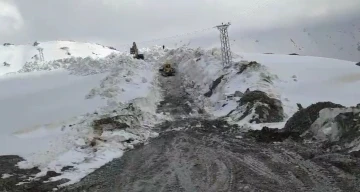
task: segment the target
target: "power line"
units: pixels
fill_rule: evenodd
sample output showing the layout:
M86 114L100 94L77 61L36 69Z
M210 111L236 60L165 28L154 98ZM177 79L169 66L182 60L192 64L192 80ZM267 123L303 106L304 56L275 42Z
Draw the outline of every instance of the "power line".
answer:
M189 32L176 35L169 36L161 38L156 38L148 40L141 41L137 41L137 43L147 43L159 41L164 40L178 38L180 37L193 35L199 33L205 32L211 30L213 30L213 27L209 27L211 28L206 28L202 29ZM126 43L124 44L119 45L121 46L128 46L132 44L130 43Z
M165 40L178 38L181 37L193 35L195 34L204 32L209 31L214 29L214 27L208 27L210 28L206 28L189 32L181 34L169 36L161 38L156 38L148 40L141 41L137 41L137 43L148 43ZM272 2L273 0L265 0L259 3L255 4L259 6L256 7L259 8L269 4L270 1ZM244 12L241 13L245 13L244 16L248 17L250 13L252 13L258 9L248 9ZM127 43L121 44L118 46L131 46L132 44L132 42ZM265 1L265 4L264 2Z

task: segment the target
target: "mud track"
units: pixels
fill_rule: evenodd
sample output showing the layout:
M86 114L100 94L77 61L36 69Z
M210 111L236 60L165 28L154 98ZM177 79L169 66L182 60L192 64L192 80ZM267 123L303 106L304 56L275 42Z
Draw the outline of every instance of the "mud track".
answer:
M206 119L204 115L192 116L191 113L199 109L182 87L182 81L180 76L166 77L161 79L166 96L164 101L159 105L158 112L167 112L174 116L174 121L162 123L157 126L160 136L148 144L126 152L122 158L114 160L91 174L78 183L60 191L119 192L223 192L248 191L267 191L274 192L285 191L360 191L360 160L344 154L328 154L324 151L311 144L305 145L290 141L274 144L257 143L253 139L239 138L241 134L238 127L229 125L224 121Z
M345 154L337 153L328 153L314 144L301 144L290 140L280 143L273 144L259 143L253 139L244 137L238 126L232 126L221 120L210 119L206 113L196 113L202 109L190 97L182 85L183 80L180 75L173 77L162 77L161 81L166 99L158 105L158 112L172 115L174 120L162 123L154 128L160 133L159 137L152 140L147 144L126 152L121 158L113 160L84 178L78 183L59 190L63 192L182 192L232 192L245 191L264 192L314 191L323 192L342 191L351 192L360 191L360 159ZM19 170L14 166L20 159L16 156L1 156L0 173L16 172L18 176L10 179L0 179L0 191L50 191L59 183L42 183L48 178L22 186L15 186L19 181L22 175L36 174L39 170Z

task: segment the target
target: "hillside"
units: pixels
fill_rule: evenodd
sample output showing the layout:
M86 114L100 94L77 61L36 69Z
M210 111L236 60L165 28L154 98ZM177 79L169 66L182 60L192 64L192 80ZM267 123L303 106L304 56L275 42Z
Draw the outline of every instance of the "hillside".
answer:
M5 44L0 46L0 76L7 73L16 72L22 68L27 62L42 62L39 50L39 48L43 49L44 61L50 61L73 57L81 57L102 58L112 53L116 53L117 51L101 45L86 43L66 41L51 41L47 42L38 42L37 46L33 46L36 44L28 45L13 45ZM3 66L6 62L9 66Z
M221 53L219 49L193 49L185 47L164 50L160 47L143 48L145 60L136 60L127 54L94 45L75 43L68 45L70 52L78 57L68 57L56 42L46 42L44 48L45 62L29 62L25 65L19 64L14 74L1 76L0 111L1 130L0 146L12 146L0 150L2 181L8 184L2 188L12 186L21 191L21 187L42 190L58 187L75 191L86 188L97 192L99 187L104 187L100 191L111 191L115 187L129 191L140 191L145 188L163 192L167 187L182 187L191 192L199 185L203 191L209 191L211 187L237 191L246 186L258 191L270 187L275 192L286 188L301 192L307 187L343 191L356 188L356 179L346 180L342 178L353 178L356 173L326 168L327 163L347 161L355 162L349 166L356 171L359 160L348 157L350 153L360 150L360 136L356 132L357 122L353 124L346 123L360 111L351 107L359 103L360 92L353 88L360 86L360 67L353 62L318 57L240 53L234 54L234 64L224 67L221 63ZM161 77L158 72L159 67L166 60L173 62L177 70L176 77ZM292 140L292 136L284 138L292 129L312 135L317 139L309 143L298 131L294 134L305 141ZM214 185L198 179L198 173L206 173L208 178L217 178ZM324 154L331 156L320 164L317 159L306 159L309 153L321 159ZM339 116L345 115L341 122L352 126L345 128L337 124ZM274 134L266 144L262 143L267 134ZM315 107L311 104L329 101L337 104L321 103ZM206 171L210 165L220 171ZM142 175L143 183L139 184L138 175ZM342 155L343 159L336 159L335 154ZM245 183L232 182L234 178ZM96 49L100 55L93 56ZM309 177L317 182L309 182ZM23 178L31 178L30 183ZM0 58L5 58L1 51Z

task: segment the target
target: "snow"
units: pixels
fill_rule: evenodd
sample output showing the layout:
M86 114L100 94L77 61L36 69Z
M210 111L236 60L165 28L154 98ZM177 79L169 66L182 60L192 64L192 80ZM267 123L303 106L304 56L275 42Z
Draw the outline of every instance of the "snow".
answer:
M5 174L7 173L1 175L3 176L0 178L4 179L8 178L12 176L11 174Z
M104 46L95 44L66 41L51 41L47 42L41 42L36 46L30 45L14 45L0 46L0 75L3 75L7 73L15 72L19 70L24 66L26 62L33 62L37 61L40 62L40 53L38 49L41 48L44 56L44 61L50 61L73 57L81 57L102 58L107 56L113 53L117 53L117 51ZM10 64L10 66L3 66L4 62Z
M356 108L324 108L326 109L322 109L319 113L319 117L311 126L311 130L319 140L328 140L332 142L337 141L339 140L340 132L338 125L335 121L335 117L340 114L343 113L359 113L360 109Z
M224 68L221 63L221 53L219 49L202 50L183 47L164 52L161 47L147 48L139 51L145 54L146 61L132 59L129 55L98 45L84 43L61 41L42 42L37 46L43 48L45 62L32 57L39 53L35 46L29 45L13 45L0 47L0 61L10 63L10 67L0 66L0 89L5 91L0 92L0 119L3 123L0 129L0 145L5 147L0 147L0 155L19 155L25 159L17 165L24 169L37 166L41 171L35 178L45 175L47 171L52 170L62 174L49 180L70 179L65 185L74 183L111 160L122 156L125 150L132 149L137 143L145 143L151 138L159 136L150 128L168 117L156 113L156 106L162 97L158 79L159 61L170 60L178 65L178 72L185 76L184 82L188 91L198 104L203 106L214 118L225 116L238 107L239 96L234 96L235 90L244 93L247 89L264 91L271 97L278 99L282 102L287 119L297 110L296 103L301 103L304 107L319 101L330 101L348 106L357 104L360 93L355 87L360 87L360 68L352 62L317 57L242 53L234 54L234 65ZM129 128L114 130L103 130L99 132L93 128L93 121L102 118L120 116L124 117L121 121L130 124ZM282 128L286 122L255 124L246 124L246 118L239 123L252 129L260 129L264 126L275 128ZM239 68L249 61L257 61L260 65L250 68L238 75ZM223 78L210 97L205 96L214 81L222 75ZM332 125L320 128L323 134L328 135L334 133L335 129ZM62 171L65 166L72 166L70 170Z
M63 185L73 184L111 160L122 156L124 150L133 148L136 143L144 143L149 139L158 135L150 129L154 124L161 121L164 117L156 113L156 105L162 98L157 78L158 65L151 59L147 61L135 60L126 54L116 53L111 50L100 50L99 46L79 43L47 42L39 44L44 46L44 57L57 60L38 62L29 62L24 65L18 60L11 69L13 73L0 76L0 90L7 90L0 93L0 119L2 123L0 139L0 146L12 146L0 148L0 155L19 155L26 160L18 163L19 168L25 169L37 167L41 170L34 178L44 176L50 170L63 174L59 176L50 179L57 180L64 178L71 180ZM95 120L119 115L124 115L123 122L127 122L132 126L121 130L104 130L98 134L93 128L92 124ZM77 57L68 57L60 54L62 50L49 50L65 45L78 54ZM153 58L160 56L157 49L149 49L146 53ZM100 56L95 57L90 54L98 48ZM74 168L64 171L60 170L68 165ZM90 147L90 143L95 141L96 145ZM21 51L25 46L16 46ZM13 54L20 54L19 50ZM0 58L5 58L1 53Z
M187 49L179 48L168 56L169 59L179 58L186 53L186 57L179 62L179 71L187 77L189 89L195 90L194 97L198 98L197 102L202 102L208 111L216 117L220 117L225 115L236 108L238 98L232 96L237 91L245 92L248 87L251 90L258 90L266 92L270 97L278 99L282 102L286 117L285 120L297 111L296 103L300 103L304 107L320 101L330 101L347 106L354 106L359 102L360 92L354 88L360 86L360 67L356 66L354 62L318 57L302 56L267 54L243 53L233 54L234 65L224 68L221 63L221 53L219 49L204 50L198 49ZM240 65L251 62L249 61L255 61L261 64L261 67L247 69L241 74L237 74ZM220 83L213 92L212 96L208 98L204 96L213 82L222 75L224 75ZM275 128L282 128L282 124L278 124ZM256 125L251 125L255 129L260 128Z

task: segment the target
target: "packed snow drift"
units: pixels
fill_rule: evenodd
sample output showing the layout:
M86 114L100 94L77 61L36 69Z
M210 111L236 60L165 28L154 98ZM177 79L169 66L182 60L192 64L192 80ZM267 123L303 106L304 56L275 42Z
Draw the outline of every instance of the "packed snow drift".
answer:
M0 76L0 87L2 91L0 95L0 117L2 123L0 141L1 148L0 155L18 155L26 159L18 164L19 168L28 169L37 167L42 171L33 177L37 178L46 175L48 171L54 171L63 174L57 177L52 177L51 180L68 179L67 185L78 181L89 173L115 158L121 156L125 150L133 148L137 144L146 142L150 138L158 136L151 129L155 122L159 122L162 117L156 114L156 103L161 100L161 94L158 86L157 75L157 65L151 61L134 60L131 56L95 45L65 42L48 42L38 44L44 46L44 57L48 58L48 61L30 61L23 64L24 60L6 60L12 64L9 69L0 69L3 74L11 70L12 74ZM12 53L0 54L0 59L10 55L14 56L24 54L25 46L14 46ZM73 56L66 56L59 47L67 45ZM149 57L157 57L156 53L148 52ZM92 55L93 51L98 51L99 56ZM64 167L72 167L63 172ZM24 57L30 54L30 50ZM78 57L73 57L77 53Z
M97 58L102 58L107 56L112 53L116 53L119 52L111 48L100 45L88 43L83 43L68 41L51 41L47 42L34 42L33 44L25 45L15 45L7 43L0 45L0 76L7 73L16 72L24 67L23 66L29 62L38 62L39 64L44 61L52 61L66 58L77 57L86 58L84 57Z

